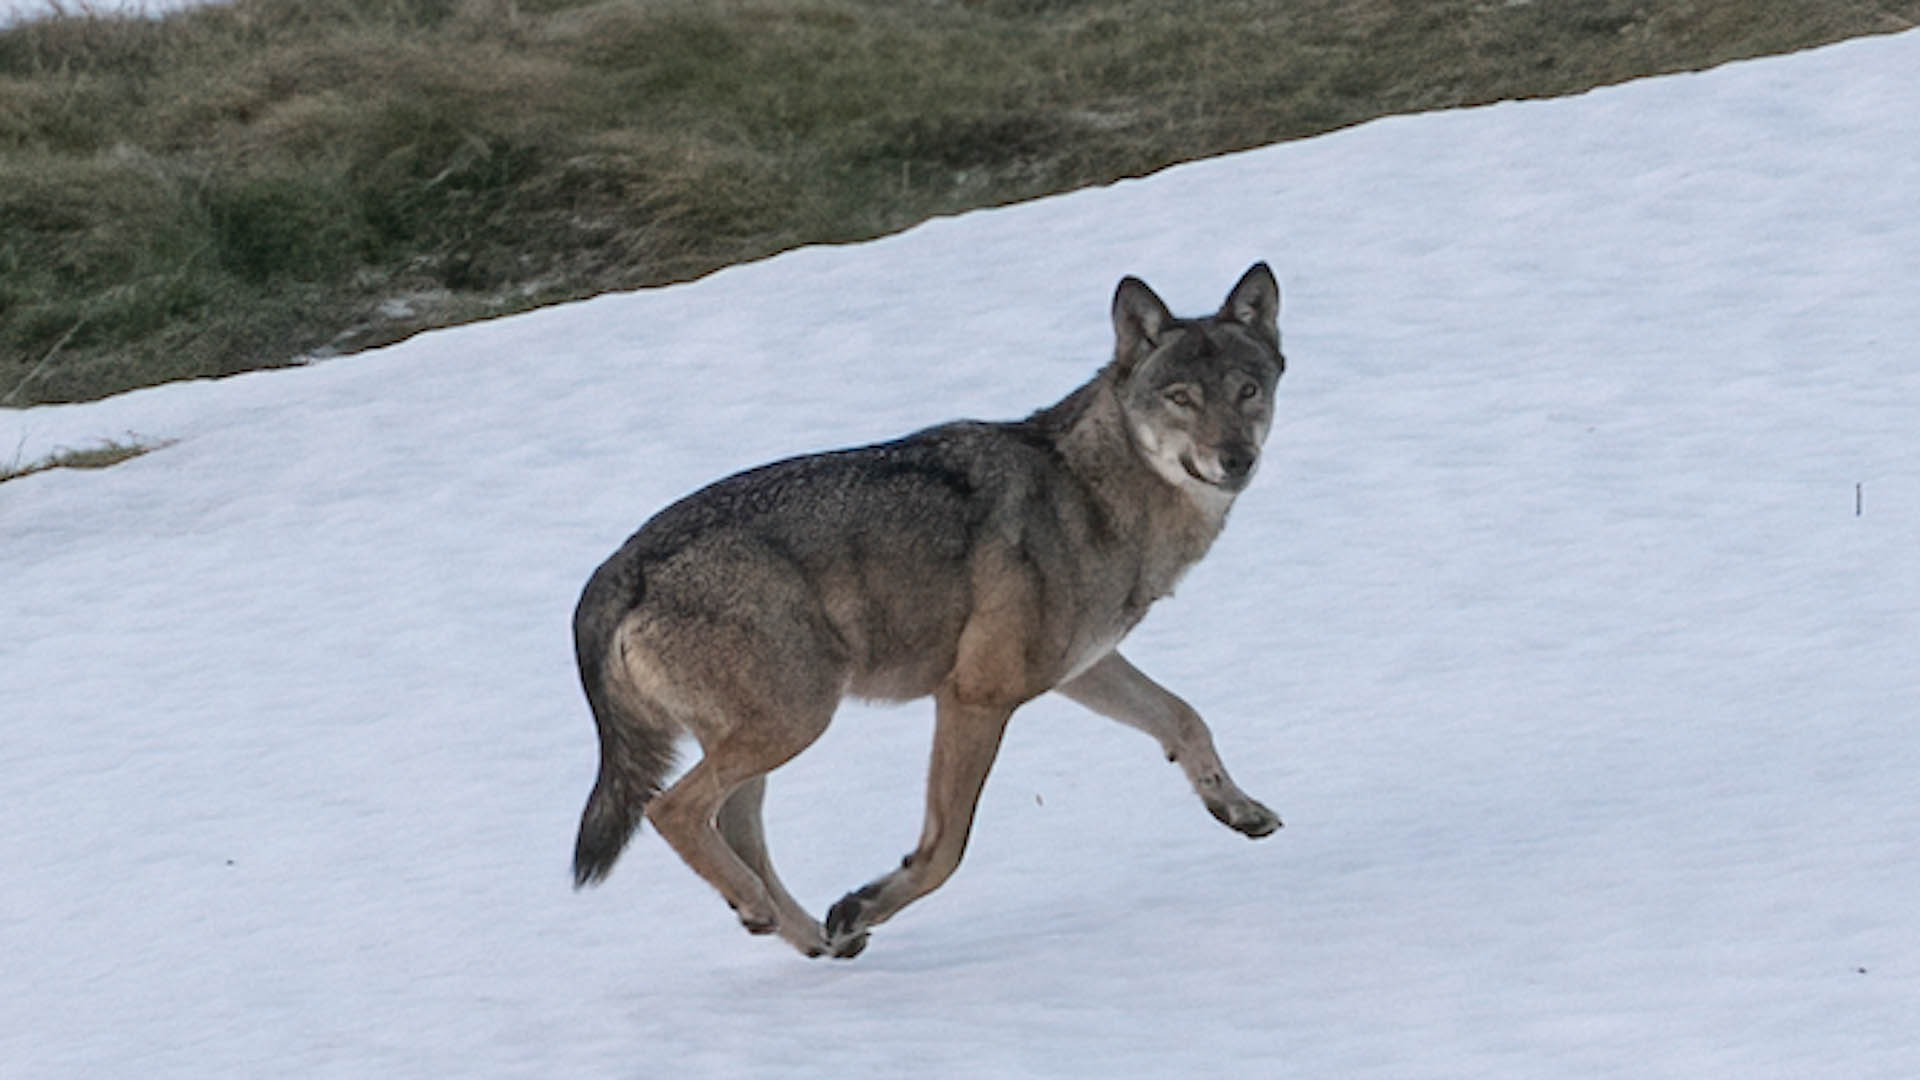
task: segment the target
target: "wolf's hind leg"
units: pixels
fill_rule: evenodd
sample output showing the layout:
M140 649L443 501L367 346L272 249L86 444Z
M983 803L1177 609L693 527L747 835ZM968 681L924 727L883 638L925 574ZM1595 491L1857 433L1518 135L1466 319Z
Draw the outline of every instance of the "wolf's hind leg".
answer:
M647 805L646 814L661 836L689 866L721 894L751 933L768 933L777 929L777 914L770 895L762 880L728 845L714 824L719 810L740 780L709 757L700 761L679 780Z
M688 772L647 806L647 817L676 853L726 900L751 934L779 933L803 953L818 955L826 949L818 924L803 914L774 877L757 827L760 793L766 773L799 753L822 733L831 717L831 703L816 709L757 710L736 701L724 724L703 725L707 739L704 756ZM742 854L722 831L723 825L738 838L756 840ZM797 925L783 925L782 918L790 911L805 921ZM729 812L725 809L737 794L742 800ZM754 827L750 831L744 819L750 816Z
M783 939L807 956L820 956L826 951L827 941L822 926L794 900L775 871L765 844L762 815L766 779L763 775L744 781L723 803L718 815L717 827L729 846L760 879L777 914L777 931Z
M1206 724L1190 705L1145 675L1115 650L1076 678L1056 688L1059 692L1095 712L1138 729L1159 740L1169 759L1179 764L1209 812L1219 821L1250 837L1268 836L1282 825L1277 814L1244 793L1230 777L1218 755Z
M982 787L998 752L1011 707L961 705L949 692L942 692L936 699L936 723L928 780L926 815L919 844L899 868L848 894L831 907L825 925L834 957L856 956L865 946L869 928L884 922L908 904L937 888L949 878L961 861Z

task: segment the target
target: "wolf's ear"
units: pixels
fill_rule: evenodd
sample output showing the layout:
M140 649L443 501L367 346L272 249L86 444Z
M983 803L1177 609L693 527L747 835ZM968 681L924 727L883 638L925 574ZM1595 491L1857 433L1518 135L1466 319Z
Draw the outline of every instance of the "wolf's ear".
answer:
M1127 276L1121 280L1116 290L1112 306L1112 316L1115 332L1115 361L1124 377L1136 362L1158 344L1164 331L1173 320L1171 313L1157 295L1139 277Z
M1250 267L1229 294L1218 315L1219 319L1235 322L1253 331L1277 347L1279 338L1277 320L1280 307L1279 287L1268 265L1263 260Z

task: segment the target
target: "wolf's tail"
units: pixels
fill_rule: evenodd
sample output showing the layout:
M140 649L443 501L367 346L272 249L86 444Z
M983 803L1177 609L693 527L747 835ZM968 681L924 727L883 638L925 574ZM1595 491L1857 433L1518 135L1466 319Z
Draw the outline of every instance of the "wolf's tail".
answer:
M643 576L633 561L617 555L598 569L585 588L573 616L576 656L584 690L596 724L600 746L599 774L582 814L573 862L576 889L598 882L606 876L641 821L646 804L660 789L675 762L674 733L669 726L631 712L609 688L606 675L615 633L622 619L639 603L643 592Z

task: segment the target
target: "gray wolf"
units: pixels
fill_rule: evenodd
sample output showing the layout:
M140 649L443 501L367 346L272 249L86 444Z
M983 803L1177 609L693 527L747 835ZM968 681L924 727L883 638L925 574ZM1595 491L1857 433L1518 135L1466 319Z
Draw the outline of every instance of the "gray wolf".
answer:
M1274 832L1280 819L1231 780L1197 711L1125 660L1115 645L1208 549L1255 470L1284 366L1278 329L1279 289L1265 262L1251 266L1213 316L1177 319L1142 280L1123 278L1113 298L1114 356L1089 382L1020 422L952 422L876 445L797 457L732 475L681 499L654 516L590 577L573 617L578 668L599 735L599 773L583 812L573 861L577 888L604 878L643 817L728 902L750 933L775 933L806 955L855 956L871 930L943 883L960 863L979 795L1014 710L1050 690L1156 738L1216 819L1253 838ZM847 894L819 922L804 911L776 876L762 832L764 776L812 744L847 694L890 701L934 697L935 724L922 835L898 868ZM664 791L681 735L696 739L703 756Z

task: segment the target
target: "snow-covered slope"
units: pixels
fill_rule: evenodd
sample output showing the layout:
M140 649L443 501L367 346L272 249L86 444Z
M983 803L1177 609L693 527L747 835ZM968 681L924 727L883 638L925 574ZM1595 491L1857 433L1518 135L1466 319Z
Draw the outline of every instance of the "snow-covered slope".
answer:
M180 8L218 2L222 0L0 0L0 27L23 21L46 17L58 10L69 12L89 12L104 15L161 15Z
M1019 207L962 216L859 247L804 250L684 286L554 308L304 369L153 389L90 405L0 413L0 447L22 458L128 434L174 444L110 471L41 473L0 488L0 1076L783 1076L1648 1076L1909 1077L1920 1073L1920 258L1920 34L1911 33L1549 101L1402 118ZM961 873L849 963L811 962L739 930L728 910L647 831L600 890L572 893L566 862L596 750L571 664L568 614L584 576L654 509L705 480L779 455L884 437L956 415L1012 417L1065 393L1103 360L1114 280L1140 273L1179 311L1206 310L1256 257L1280 272L1290 366L1265 467L1214 552L1130 639L1128 654L1205 711L1240 782L1289 823L1257 844L1213 823L1147 740L1058 701L1017 716ZM770 833L789 885L817 909L892 864L916 836L928 709L847 707L823 742L773 778Z

